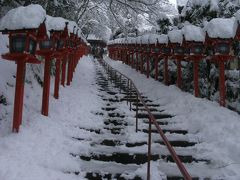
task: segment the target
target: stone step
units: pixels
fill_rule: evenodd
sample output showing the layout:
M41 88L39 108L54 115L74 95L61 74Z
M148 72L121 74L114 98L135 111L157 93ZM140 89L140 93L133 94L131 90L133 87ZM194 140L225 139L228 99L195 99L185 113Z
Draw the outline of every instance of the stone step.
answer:
M157 113L159 114L155 113L152 113L156 120L157 119L165 119L174 117L168 114L163 114ZM146 113L138 113L137 117L140 119L148 119L149 117L150 116Z
M168 133L174 134L173 133L177 134L181 134L185 135L189 132L187 130L183 130L171 129L163 129L161 130L165 133L169 132ZM138 129L138 131L145 132L143 133L148 133L148 129ZM157 133L159 132L155 129L152 129L151 132L153 133Z
M93 160L108 162L113 162L127 165L128 164L136 164L138 165L143 164L147 162L147 153L141 154L137 154L119 153L120 152L116 153L114 152L111 154L92 154L89 156L84 155L70 154L75 157L79 157L82 160L88 161ZM155 161L159 159L160 159L160 155L156 154L155 154L151 156L151 160Z
M172 146L177 147L190 147L196 145L194 144L198 144L195 142L191 142L183 140L179 140L177 141L169 141ZM147 144L147 142L143 142L129 143L130 142L126 143L126 146L129 147L135 147L145 145ZM159 143L157 144L165 145L163 141L157 140L159 141L154 141L154 143Z

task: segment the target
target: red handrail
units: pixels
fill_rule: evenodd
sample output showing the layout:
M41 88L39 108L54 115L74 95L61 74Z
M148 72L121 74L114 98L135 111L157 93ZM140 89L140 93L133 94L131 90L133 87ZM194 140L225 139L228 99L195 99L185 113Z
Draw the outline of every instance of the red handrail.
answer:
M155 118L146 104L143 99L139 91L136 87L132 80L128 77L112 67L106 61L102 60L102 63L106 63L104 64L106 65L117 73L126 78L132 85L135 90L140 101L143 105L148 114L150 123L151 125L151 121L154 124L157 129L157 130L164 142L164 143L167 147L167 148L171 155L177 165L178 168L185 179L186 180L192 180L192 178L179 158L174 149L171 145L164 133L163 131L157 122ZM150 168L149 170L150 165L148 165L148 179L150 180ZM151 138L150 136L150 140L151 142ZM151 126L148 127L151 128ZM150 128L149 131L151 130Z

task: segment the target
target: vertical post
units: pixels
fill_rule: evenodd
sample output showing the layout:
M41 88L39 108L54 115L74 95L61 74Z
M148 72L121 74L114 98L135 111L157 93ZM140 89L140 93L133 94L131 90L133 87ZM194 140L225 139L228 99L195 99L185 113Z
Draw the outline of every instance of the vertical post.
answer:
M152 123L150 117L149 119L149 123L148 138L148 157L147 172L147 180L150 180L150 170L151 156L151 130L152 132L151 127Z
M193 63L194 63L194 89L195 97L199 97L199 61L195 59Z
M50 84L50 68L51 62L51 58L48 54L48 56L45 56L45 60L44 73L44 80L43 87L42 104L42 115L47 116L48 116L49 106L49 100Z
M155 59L155 80L158 80L158 56L156 54Z
M13 121L12 132L19 132L19 128L22 122L22 118L23 104L24 92L25 74L26 64L23 59L21 62L21 60L17 62L17 67L16 80L15 95L14 106Z
M66 68L67 58L66 60L67 56L65 56L62 62L62 72L61 85L64 86L65 86L65 82L66 72Z
M138 71L139 63L138 64L138 59L139 55L137 51L136 53L136 71Z
M177 85L181 90L182 82L182 77L181 64L181 60L179 59L177 59Z
M120 73L120 85L119 83L120 92L121 94L122 82L122 75Z
M220 106L225 106L225 96L226 92L225 85L225 67L224 62L221 58L219 61L219 82L220 98Z
M138 94L136 94L136 134L138 131Z
M143 74L143 61L144 55L145 54L141 53L141 57L140 68L141 74Z
M169 80L168 69L168 58L167 55L164 59L164 79L165 85L168 85L169 84Z
M68 66L67 79L67 84L65 85L69 86L70 85L71 77L71 67L72 69L71 65L72 59L72 54L69 54L68 62Z
M149 58L151 57L147 56L147 78L149 78L150 70L150 59Z
M56 65L56 69L55 78L54 93L54 98L57 99L59 98L59 91L60 77L60 70L61 60L60 59L56 59L56 63L55 61Z
M132 104L131 100L132 94L132 82L130 82L130 98L129 96L130 100L130 112L132 109Z
M129 80L128 78L128 82L127 85L128 83L127 92L127 104L128 106L129 96L130 96L129 89L130 89L129 84Z

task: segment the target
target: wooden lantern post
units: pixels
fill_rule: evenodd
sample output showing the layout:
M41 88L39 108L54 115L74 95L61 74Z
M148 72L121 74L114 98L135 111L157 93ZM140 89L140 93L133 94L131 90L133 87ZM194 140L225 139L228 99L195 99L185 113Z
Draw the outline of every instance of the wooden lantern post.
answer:
M181 30L173 30L168 33L170 44L169 42L169 46L172 50L172 58L176 60L177 68L177 85L181 90L182 84L182 77L181 62L184 58L184 55L185 51L183 46L182 45L183 36Z
M219 92L220 98L219 100L220 106L225 106L226 93L225 80L225 62L226 62L234 58L234 56L230 55L231 49L231 47L233 39L228 39L214 38L210 38L208 34L206 36L206 45L214 48L214 54L210 57L212 57L211 62L217 64L218 64L219 70Z
M40 62L35 56L36 47L38 35L39 27L24 28L14 29L8 27L8 25L5 26L4 21L6 16L1 19L0 25L1 23L1 30L2 34L8 34L9 36L9 52L5 54L2 55L2 58L7 60L14 61L17 65L16 81L14 105L13 120L12 132L19 132L19 128L22 123L23 99L24 101L24 91L25 77L26 63L39 64L40 64ZM10 12L6 14L10 16L11 16L11 12ZM22 18L20 17L13 17L16 18Z
M235 57L231 54L233 53L232 49L232 45L233 39L236 35L236 31L234 31L235 27L235 23L234 19L230 18L215 18L210 21L205 28L206 30L206 36L205 45L212 49L213 50L213 54L211 56L211 61L214 63L218 64L219 70L219 92L220 98L219 100L220 106L225 106L226 91L225 82L225 62L226 62L233 59ZM213 29L218 29L218 33L214 33Z
M203 32L202 28L192 25L187 25L182 29L183 35L183 44L185 51L186 56L186 60L192 61L193 63L194 84L194 93L195 97L199 97L199 92L200 94L199 87L199 63L204 57L205 49L204 45L205 37L204 30ZM194 35L192 35L192 32L194 32Z
M68 62L67 77L67 84L65 85L70 86L72 73L72 64L74 56L74 45L75 41L74 39L75 35L74 33L76 26L73 27L73 32L70 33L70 37L68 41L68 46L69 44L68 49L69 53L68 56Z

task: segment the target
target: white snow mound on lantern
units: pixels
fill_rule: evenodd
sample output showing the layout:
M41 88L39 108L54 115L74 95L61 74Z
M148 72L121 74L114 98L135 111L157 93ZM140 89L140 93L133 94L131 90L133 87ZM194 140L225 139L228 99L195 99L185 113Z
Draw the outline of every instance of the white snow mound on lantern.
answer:
M10 10L0 21L0 30L2 30L6 29L10 30L27 29L38 28L39 26L44 20L46 16L46 12L40 5L36 5L32 4L31 5L23 7L23 6Z
M158 36L158 42L161 44L168 44L168 36L164 34L162 34Z
M208 34L210 38L234 38L234 37L236 33L235 22L235 18L216 18L214 19L213 19L207 23L204 29Z
M173 31L169 31L168 34L169 39L171 43L180 43L181 44L183 40L183 35L181 30L171 30Z
M204 42L205 40L205 35L203 29L199 27L192 25L187 25L183 27L182 32L184 36L186 41Z
M52 30L59 31L63 31L65 27L66 23L67 22L69 21L61 17L57 17L47 16L46 22L46 26L49 31Z
M69 21L68 27L68 31L69 33L73 33L74 28L75 26L75 31L79 28L77 24L75 24L77 23L73 21ZM74 31L74 33L75 33L75 32Z

